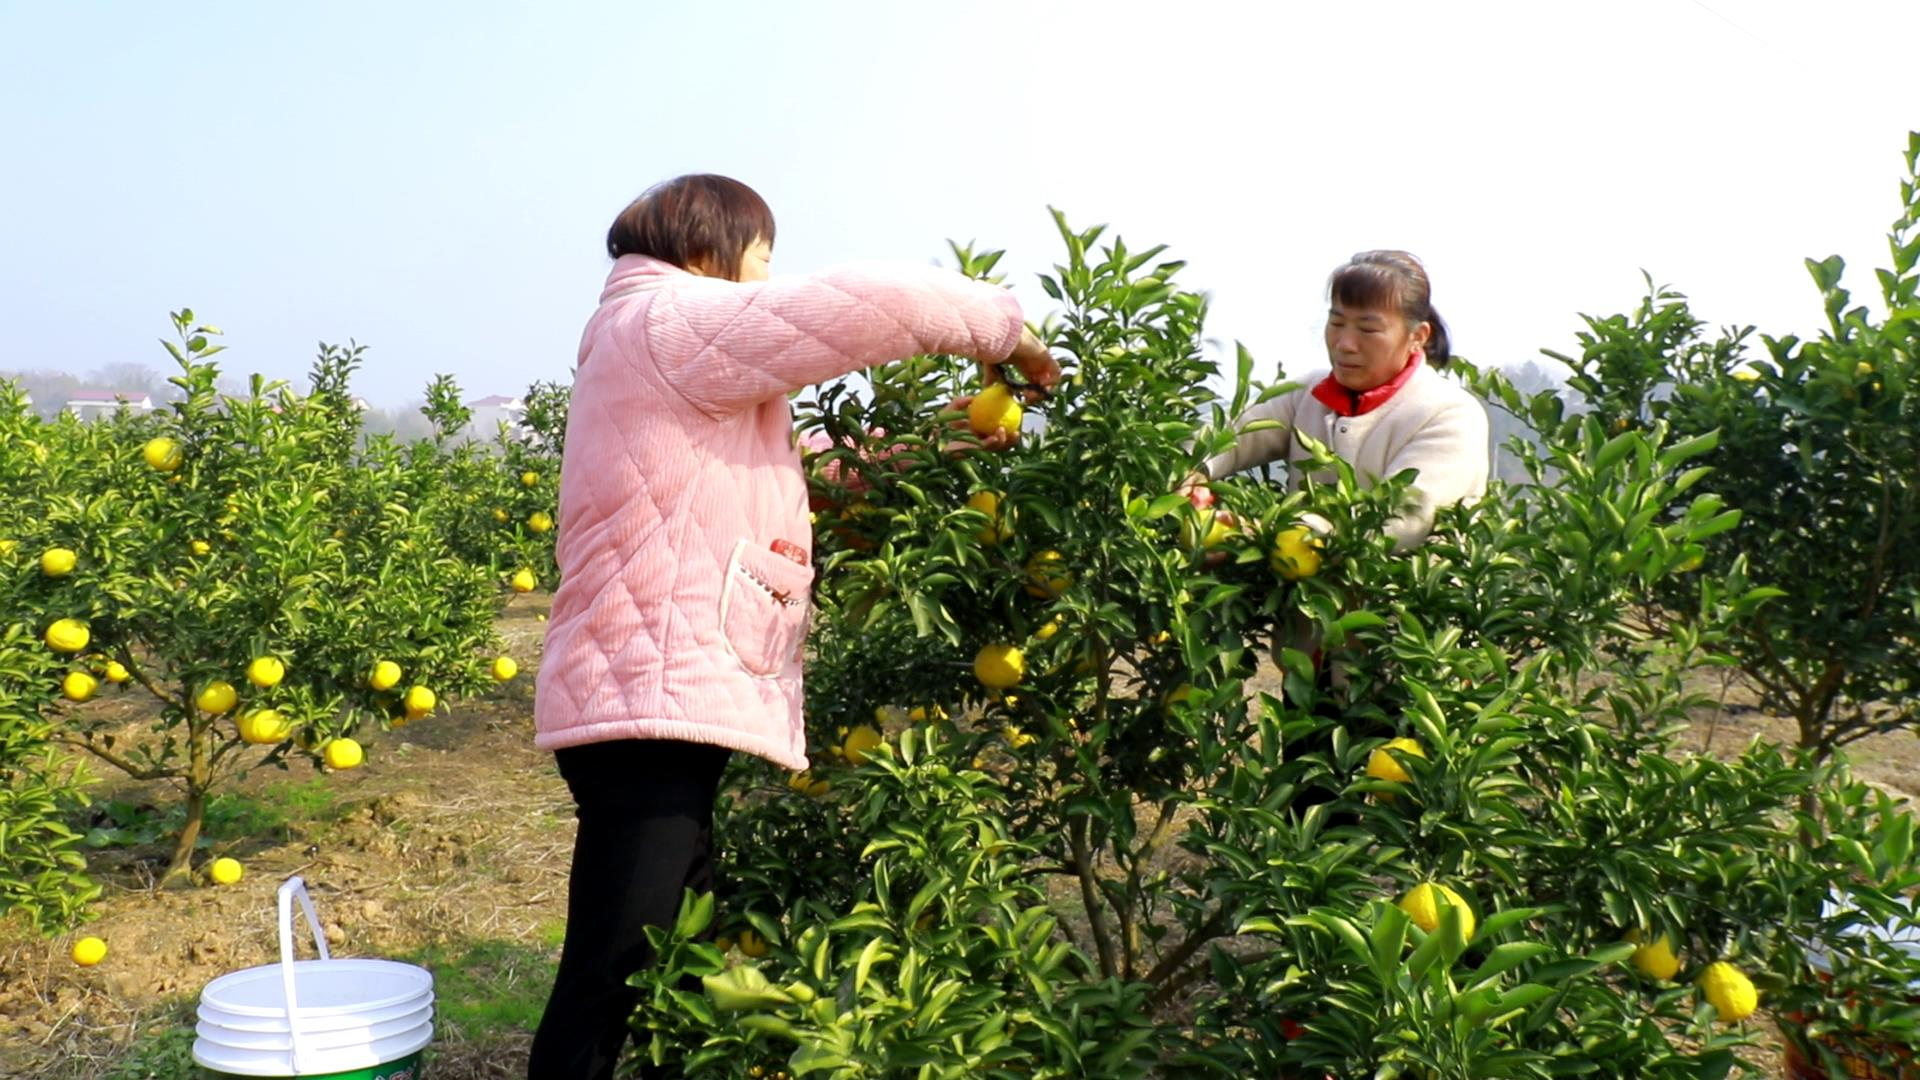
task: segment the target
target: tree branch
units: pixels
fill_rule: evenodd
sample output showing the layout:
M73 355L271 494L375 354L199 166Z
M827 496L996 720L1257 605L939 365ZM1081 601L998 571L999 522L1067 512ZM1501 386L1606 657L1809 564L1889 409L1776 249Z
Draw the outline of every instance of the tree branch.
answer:
M1185 983L1172 978L1204 945L1224 934L1231 910L1223 903L1204 923L1186 936L1180 944L1162 958L1146 976L1145 981L1158 986L1150 1000L1154 1008L1163 1005Z
M1099 957L1103 976L1112 977L1117 974L1113 944L1104 913L1101 909L1101 895L1087 839L1087 818L1082 816L1070 822L1068 829L1090 931Z
M176 770L158 766L142 769L127 758L95 743L91 732L82 737L63 732L54 736L56 742L88 752L109 763L135 780L148 781L180 778Z

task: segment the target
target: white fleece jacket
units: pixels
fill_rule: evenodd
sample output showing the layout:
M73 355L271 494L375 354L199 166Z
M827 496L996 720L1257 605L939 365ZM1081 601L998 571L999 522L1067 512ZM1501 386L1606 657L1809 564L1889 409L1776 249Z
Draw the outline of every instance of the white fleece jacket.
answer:
M1217 479L1276 460L1297 461L1309 456L1295 437L1296 430L1320 442L1353 467L1362 483L1368 484L1410 468L1418 471L1411 490L1412 504L1385 528L1401 551L1419 545L1429 535L1437 509L1480 497L1487 489L1491 460L1489 421L1483 405L1461 386L1423 364L1400 390L1373 411L1354 417L1339 416L1312 395L1312 383L1249 408L1234 422L1237 429L1257 420L1275 420L1282 426L1240 436L1234 448L1205 462L1208 476ZM1299 468L1289 468L1289 485L1298 489L1305 478Z

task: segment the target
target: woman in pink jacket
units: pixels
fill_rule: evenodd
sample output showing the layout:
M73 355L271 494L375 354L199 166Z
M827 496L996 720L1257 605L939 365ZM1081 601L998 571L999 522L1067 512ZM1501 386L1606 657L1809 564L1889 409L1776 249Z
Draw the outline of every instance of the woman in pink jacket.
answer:
M529 1077L575 1080L612 1076L637 996L625 979L652 962L644 928L671 924L685 890L710 891L712 809L722 768L735 750L796 770L807 768L800 669L813 575L807 497L787 396L793 390L920 352L964 355L989 366L1009 360L1041 388L1057 382L1059 369L1004 289L925 267L842 268L794 278L768 278L775 224L766 203L747 186L724 177L695 174L659 184L628 206L612 224L606 246L615 263L580 344L561 478L557 554L562 583L554 597L536 689L536 744L552 751L577 805L578 827L569 888L568 924L558 976L534 1042Z

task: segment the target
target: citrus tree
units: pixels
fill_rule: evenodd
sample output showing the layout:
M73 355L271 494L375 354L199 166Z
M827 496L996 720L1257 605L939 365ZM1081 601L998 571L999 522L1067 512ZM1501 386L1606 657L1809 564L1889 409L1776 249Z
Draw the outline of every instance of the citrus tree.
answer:
M85 861L78 848L81 837L65 822L84 801L83 779L55 748L50 708L59 694L63 669L27 620L9 619L0 624L0 917L15 916L42 930L53 931L72 923L99 889L84 876ZM39 438L39 423L14 385L0 382L0 464L12 475L28 476L49 457ZM0 531L0 611L20 611L22 596L39 570L15 536Z
M358 766L366 753L353 735L365 722L398 723L433 712L441 698L486 686L496 642L491 622L502 590L489 571L454 557L428 506L412 506L394 495L409 488L405 465L377 454L357 456L359 416L346 387L360 350L323 347L305 397L255 376L248 396L223 398L215 392L218 330L184 310L172 317L178 340L165 342L181 370L172 380L185 395L165 412L88 425L65 418L38 431L45 459L7 505L7 529L33 562L14 565L8 621L29 624L63 669L51 738L134 777L174 785L184 799L184 823L174 841L165 876L175 880L189 870L209 792L235 769L303 754L335 770ZM158 709L152 726L136 731L85 704L101 693L144 693Z
M1712 469L1694 478L1745 517L1740 528L1721 533L1687 558L1686 567L1724 570L1742 561L1755 579L1780 588L1781 596L1743 623L1726 646L1767 704L1797 722L1800 744L1822 756L1874 734L1920 729L1920 545L1920 422L1920 203L1920 133L1909 135L1900 214L1889 236L1891 267L1877 272L1883 316L1853 304L1839 256L1806 261L1824 305L1828 325L1814 340L1761 336L1764 355L1755 357L1750 326L1709 334L1677 291L1655 287L1633 313L1588 319L1578 355L1554 355L1574 368L1572 383L1604 425L1621 430L1661 421L1683 436L1717 433L1717 447L1687 467ZM1685 616L1671 588L1651 593L1647 617ZM1576 422L1541 402L1540 419L1549 430Z
M1771 596L1739 563L1686 578L1694 619L1650 629L1634 618L1652 589L1739 522L1731 506L1673 477L1715 441L1583 419L1531 453L1536 480L1445 516L1433 543L1398 556L1380 527L1400 506L1409 476L1369 484L1317 446L1299 491L1256 476L1215 483L1210 506L1175 491L1184 475L1235 437L1228 420L1261 394L1243 350L1223 399L1201 339L1205 299L1176 285L1180 263L1058 222L1068 257L1042 283L1064 310L1043 329L1069 374L1033 418L954 357L915 357L805 398L821 574L807 690L815 769L791 778L752 761L734 767L716 828L726 886L658 938L663 962L639 976L644 1054L702 1076L1562 1075L1701 1076L1734 1068L1759 996L1794 1001L1807 940L1858 953L1820 906L1842 884L1863 908L1892 906L1911 871L1911 818L1846 786L1844 775L1759 745L1731 763L1690 757L1675 742L1694 698L1682 680ZM1858 882L1840 853L1886 851L1893 874ZM1830 792L1853 810L1827 819L1795 814L1802 798ZM1005 454L964 449L997 431L1023 433ZM962 270L986 277L998 256L959 249Z

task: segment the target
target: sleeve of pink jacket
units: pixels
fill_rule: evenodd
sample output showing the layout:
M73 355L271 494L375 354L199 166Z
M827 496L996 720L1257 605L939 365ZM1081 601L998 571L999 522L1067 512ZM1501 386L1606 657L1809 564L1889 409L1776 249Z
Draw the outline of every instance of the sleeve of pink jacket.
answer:
M1019 303L1005 289L932 267L903 266L879 268L845 267L808 275L748 284L696 278L654 303L646 324L649 353L665 380L694 406L711 415L725 415L856 370L918 353L948 353L1000 360L1012 352L1024 327Z

